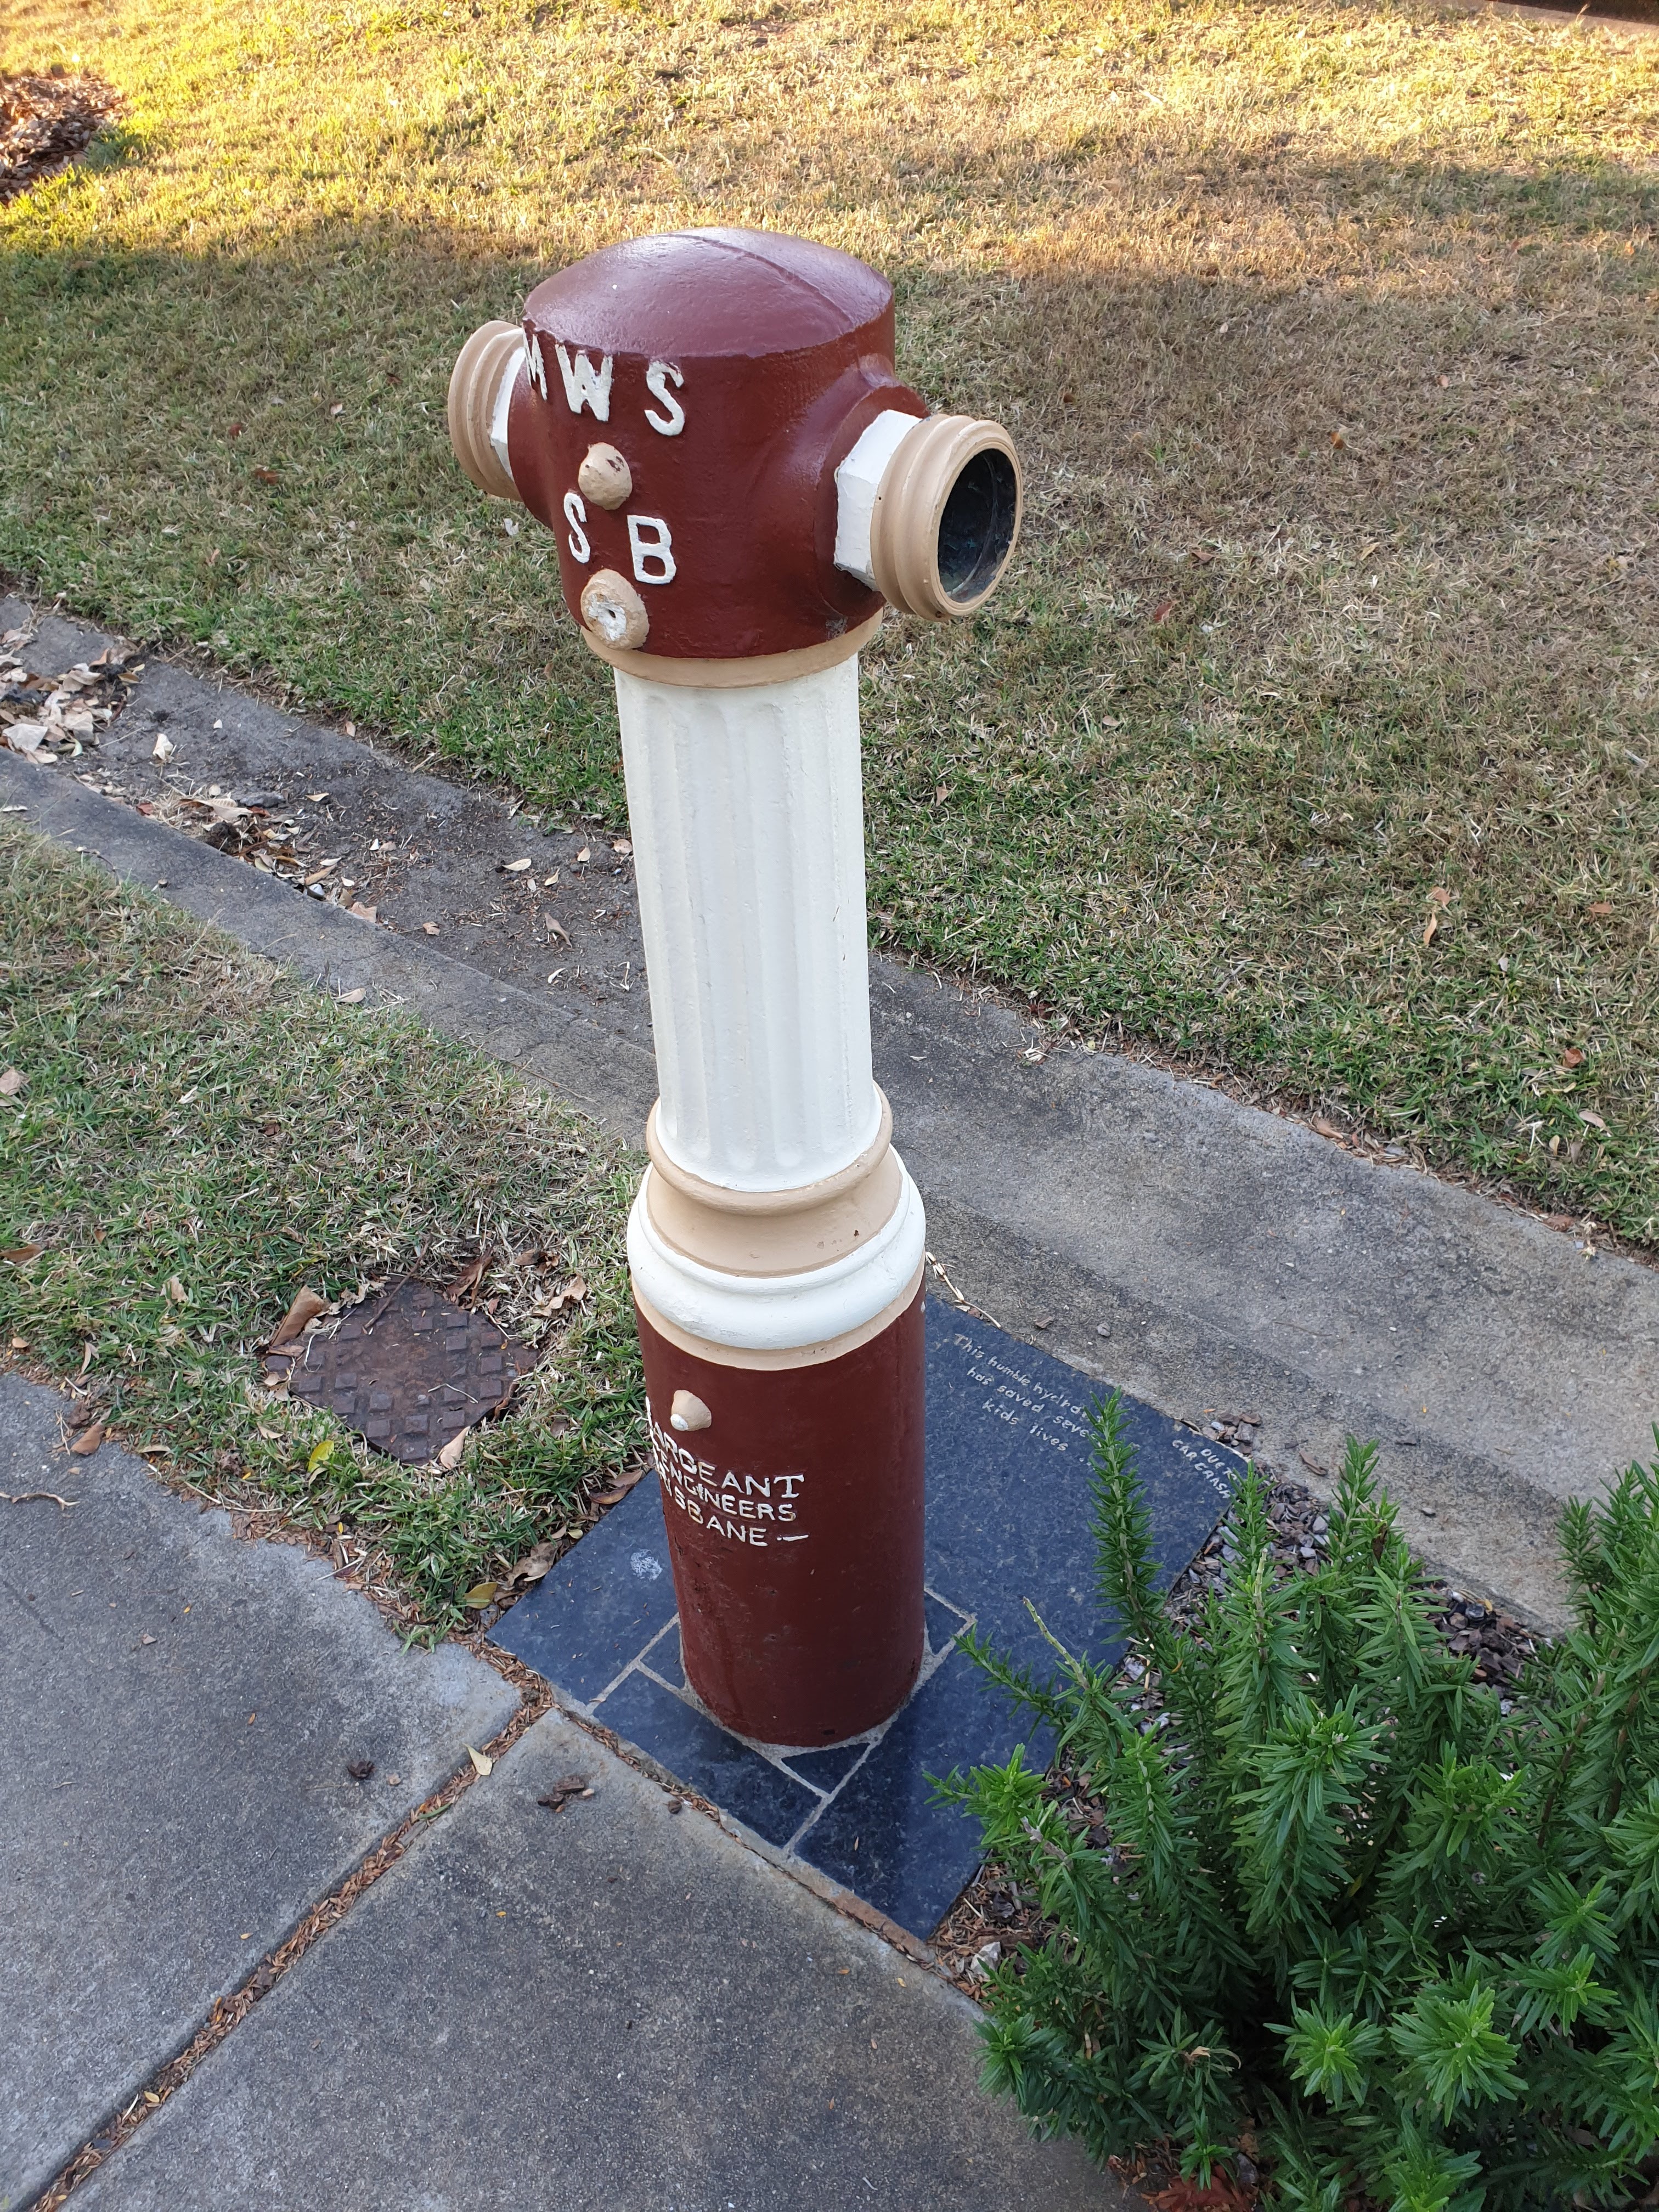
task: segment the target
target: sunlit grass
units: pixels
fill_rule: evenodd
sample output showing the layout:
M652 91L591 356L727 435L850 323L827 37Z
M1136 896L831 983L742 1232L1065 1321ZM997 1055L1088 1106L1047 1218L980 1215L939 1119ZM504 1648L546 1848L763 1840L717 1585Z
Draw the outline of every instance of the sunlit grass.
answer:
M805 231L876 261L899 285L903 368L941 404L1002 415L1025 453L1032 489L1025 550L990 612L950 635L893 623L866 663L872 896L890 943L1016 989L1091 1034L1131 1034L1234 1068L1638 1237L1659 1241L1659 914L1655 709L1656 45L1638 38L1401 4L994 5L234 6L14 9L0 36L6 64L85 65L125 90L122 128L88 166L0 213L0 562L78 609L137 632L191 640L366 724L612 820L622 811L612 702L559 605L550 541L474 496L447 457L441 404L449 362L477 321L513 310L536 272L625 233L712 220Z

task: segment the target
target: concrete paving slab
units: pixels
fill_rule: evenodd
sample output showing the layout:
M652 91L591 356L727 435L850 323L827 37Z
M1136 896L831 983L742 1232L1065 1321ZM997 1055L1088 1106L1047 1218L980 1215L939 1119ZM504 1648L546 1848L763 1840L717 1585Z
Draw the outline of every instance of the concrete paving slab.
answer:
M83 2212L791 2212L806 2204L904 2212L1103 2212L1138 2203L1068 2144L1033 2142L1011 2110L979 2092L975 2009L954 1990L762 1862L693 1808L673 1817L666 1794L558 1717L548 1716L325 1936L76 2197ZM586 1773L596 1795L553 1814L536 1801L570 1771Z
M457 1646L407 1654L368 1601L333 1580L325 1564L293 1546L235 1541L223 1512L204 1512L161 1487L138 1461L109 1443L84 1461L64 1450L57 1394L8 1375L0 1378L0 1482L8 1493L52 1489L76 1504L0 1504L0 1749L5 1848L0 1867L0 2212L26 2204L160 2066L189 2043L210 2014L398 1822L507 1723L520 1698L495 1671ZM347 1775L348 1761L375 1762L367 1783Z
M964 1293L1007 1329L1198 1428L1211 1410L1261 1414L1257 1458L1319 1489L1349 1432L1382 1443L1382 1472L1431 1566L1544 1626L1564 1617L1554 1534L1560 1506L1651 1450L1659 1404L1659 1268L1602 1254L1588 1259L1574 1240L1517 1210L1414 1170L1358 1158L1297 1120L1241 1106L1218 1090L1124 1056L1058 1048L996 1002L878 958L871 963L876 1074L893 1103L898 1144L927 1204L932 1248ZM648 1025L623 881L611 895L589 986L538 982L521 941L500 926L411 939L320 908L235 860L161 829L52 771L0 754L0 797L44 830L143 882L167 878L167 896L330 988L369 988L551 1085L636 1142L655 1089ZM390 811L416 807L414 771L160 663L144 674L178 748L171 767L190 780L226 782L283 757L335 763ZM517 832L506 806L471 793L467 850L428 889L487 912L495 847ZM102 644L100 634L62 623L41 628L42 650L70 660ZM28 611L16 599L0 605L0 624L21 621Z

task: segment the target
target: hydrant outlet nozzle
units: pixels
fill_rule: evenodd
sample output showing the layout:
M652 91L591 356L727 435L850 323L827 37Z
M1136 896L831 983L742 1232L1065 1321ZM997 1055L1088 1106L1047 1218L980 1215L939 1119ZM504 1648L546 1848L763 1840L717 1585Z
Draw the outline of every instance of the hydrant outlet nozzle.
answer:
M837 501L836 565L876 588L896 610L928 619L962 617L975 612L996 586L1014 547L1022 512L1023 489L1017 455L1006 433L998 423L952 415L922 417L890 409L869 423L836 473Z
M520 495L507 462L507 415L514 382L526 351L524 333L518 325L497 320L486 324L471 336L456 361L449 382L447 409L448 434L458 461L465 474L478 489L493 495L519 501Z

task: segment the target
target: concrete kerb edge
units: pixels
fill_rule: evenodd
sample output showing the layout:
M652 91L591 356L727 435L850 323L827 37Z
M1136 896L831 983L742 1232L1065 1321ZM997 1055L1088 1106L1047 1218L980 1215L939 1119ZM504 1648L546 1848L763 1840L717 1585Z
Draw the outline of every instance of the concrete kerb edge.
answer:
M381 1003L402 1008L586 1110L612 1132L637 1145L656 1089L650 1054L556 1001L543 1002L420 941L379 928L328 904L304 898L234 858L0 749L0 800L23 803L32 827L143 890L164 890L169 902L323 990L374 989ZM1443 1556L1419 1534L1413 1546L1432 1570L1462 1589L1489 1597L1537 1631L1559 1626L1494 1577ZM1264 1469L1289 1475L1328 1500L1332 1479L1302 1463L1278 1466L1264 1459ZM1540 1531L1545 1500L1526 1492L1523 1515ZM579 1091L568 1080L573 1060L592 1073L588 1086ZM953 1211L952 1202L934 1198L931 1210L943 1219ZM1413 1180L1438 1181L1428 1171L1402 1161ZM1163 1079L1173 1085L1183 1079L1172 1069L1154 1062Z
M233 858L6 751L0 751L0 794L25 809L30 826L143 891L167 890L170 902L321 988L340 992L373 987L386 1003L402 1006L494 1058L544 1081L537 1057L570 1048L580 1031L581 1048L612 1080L586 1097L560 1085L559 1092L637 1144L653 1087L649 1056L553 1002L545 1004L433 948L355 918L326 903L306 900Z
M650 1051L584 1004L550 1000L458 960L420 939L396 934L295 896L293 890L56 774L0 753L0 784L26 800L37 827L63 843L78 846L140 884L165 877L165 894L186 910L228 928L253 950L337 992L364 986L551 1089L635 1143L656 1089ZM1415 1548L1458 1586L1485 1593L1535 1625L1559 1624L1559 1593L1549 1588L1555 1547L1546 1533L1565 1492L1454 1431L1433 1440L1449 1483L1470 1472L1481 1495L1480 1521L1449 1543L1447 1522L1417 1533ZM1133 1048L1102 1056L1163 1085L1208 1094L1220 1109L1273 1123L1361 1169L1391 1164L1410 1169L1401 1195L1415 1185L1444 1199L1484 1200L1493 1212L1559 1236L1559 1222L1502 1190L1488 1190L1475 1178L1441 1176L1417 1159L1377 1160L1362 1137L1331 1143L1296 1101L1267 1091L1240 1097L1214 1070L1180 1066L1158 1054ZM1243 1334L1224 1347L1283 1371L1290 1384L1283 1449L1261 1455L1266 1466L1299 1481L1307 1465L1312 1489L1326 1489L1299 1448L1311 1443L1316 1459L1330 1462L1341 1447L1316 1401L1329 1380ZM1117 1374L1127 1389L1189 1416L1216 1389L1203 1367L1205 1310L1191 1309L1191 1345L1168 1340L1157 1355L1160 1376ZM1513 1535L1521 1553L1540 1565L1525 1569L1548 1613L1540 1616L1492 1547ZM337 749L362 751L409 773L398 755L319 724L294 726ZM201 689L204 707L233 687L157 655L162 672ZM1026 1012L994 993L986 1016L1009 1031L1002 1045L1018 1047ZM94 650L96 635L59 613L53 619L70 636L52 639L52 649ZM1030 1322L1030 1301L1017 1279L1006 1319L1017 1337ZM912 978L889 963L885 985L921 1014ZM972 1193L929 1188L930 1212L973 1205ZM1069 1343L1062 1355L1086 1373L1099 1371L1092 1344ZM1351 1409L1362 1433L1396 1415L1359 1404ZM1125 1289L1102 1269L1095 1289L1121 1298ZM1040 1103L1065 1104L1077 1086L1063 1077L1059 1095ZM1038 1029L1030 1037L1052 1049L1059 1041ZM951 1045L948 1014L933 1043ZM1062 1254L1034 1243L1032 1252L1060 1263ZM1003 1216L992 1209L979 1224L994 1230ZM1629 1456L1617 1451L1601 1466L1602 1474ZM1083 1055L1068 1050L1055 1058L1085 1066ZM1413 1502L1422 1485L1407 1481L1405 1498ZM1615 1246L1607 1249L1618 1266L1631 1264ZM1580 1486L1593 1490L1597 1476L1589 1472ZM972 1265L965 1247L954 1263ZM257 699L258 685L239 689Z

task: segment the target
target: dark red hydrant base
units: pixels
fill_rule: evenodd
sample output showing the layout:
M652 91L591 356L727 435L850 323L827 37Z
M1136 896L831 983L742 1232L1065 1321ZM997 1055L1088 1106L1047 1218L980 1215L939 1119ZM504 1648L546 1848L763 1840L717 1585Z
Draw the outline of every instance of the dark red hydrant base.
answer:
M839 1742L886 1721L913 1687L923 1657L924 1422L925 1371L922 1294L878 1337L825 1364L781 1370L737 1368L695 1356L665 1340L640 1315L649 1416L678 1601L685 1672L693 1689L726 1728L762 1743L801 1747ZM670 1409L679 1389L700 1398L714 1417L708 1428L679 1434L670 1425Z

